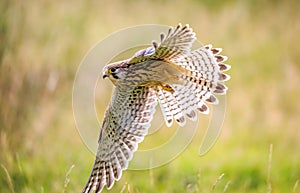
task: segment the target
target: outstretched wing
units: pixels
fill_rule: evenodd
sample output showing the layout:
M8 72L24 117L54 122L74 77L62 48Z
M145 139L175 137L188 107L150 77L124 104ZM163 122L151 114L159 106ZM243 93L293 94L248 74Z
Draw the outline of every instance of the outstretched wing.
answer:
M171 26L166 36L164 33L161 33L161 43L159 44L155 42L153 42L153 47L154 45L156 51L154 55L154 57L156 57L162 59L174 59L181 56L189 54L193 43L196 39L195 33L192 31L192 27L191 29L188 24L182 27L180 23L174 30Z
M209 113L209 108L206 103L214 104L218 104L218 100L215 94L226 94L227 88L224 84L224 82L230 79L230 76L222 72L229 70L230 66L223 63L227 60L227 56L220 55L222 48L214 48L210 45L207 45L193 51L188 55L180 57L170 61L188 70L188 74L182 74L179 78L183 84L173 84L169 85L175 91L171 93L161 88L156 89L157 95L167 126L171 126L174 120L181 126L185 125L185 116L192 120L197 120L197 113L194 111L197 110L205 114Z
M160 39L161 37L160 43L155 42L155 41L152 42L152 46L145 49L141 50L134 55L134 56L130 61L131 64L133 64L141 62L152 59L153 60L164 59L168 60L177 58L189 54L193 43L196 39L195 33L192 31L192 27L191 29L188 24L184 26L183 27L180 23L176 28L170 27L167 34L161 33L160 35Z
M126 169L130 160L132 159L133 152L137 150L138 143L142 141L147 133L150 126L150 123L154 113L157 102L155 91L150 87L144 86L137 86L130 92L124 89L117 87L110 104L106 112L105 117L103 122L99 139L99 144L96 158L90 177L86 186L82 192L84 193L88 193L94 190L96 193L101 192L105 184L109 190L113 185L115 180L119 180L122 174L122 170Z

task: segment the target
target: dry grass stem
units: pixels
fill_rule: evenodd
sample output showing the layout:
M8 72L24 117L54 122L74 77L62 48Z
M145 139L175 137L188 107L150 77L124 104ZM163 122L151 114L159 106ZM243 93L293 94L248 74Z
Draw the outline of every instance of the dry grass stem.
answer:
M270 144L269 152L268 165L267 180L268 191L266 192L271 193L272 191L272 186L271 182L270 177L272 162L273 145L274 144Z
M293 187L292 193L296 193L296 189L298 188L299 182L299 178L295 183L295 185Z
M68 184L69 184L70 180L70 174L72 170L75 166L74 164L72 165L71 166L67 173L66 174L66 178L65 179L63 193L66 193Z
M121 193L123 193L125 190L128 184L126 181L122 188L120 192Z
M222 179L224 175L224 173L222 173L217 179L213 185L212 188L211 192L215 192L214 191L216 187Z
M225 186L222 192L223 193L225 193L227 190L231 182L232 181L228 181Z
M8 171L5 166L1 164L1 166L5 172L7 177L9 188L11 192L11 193L15 193L13 183Z

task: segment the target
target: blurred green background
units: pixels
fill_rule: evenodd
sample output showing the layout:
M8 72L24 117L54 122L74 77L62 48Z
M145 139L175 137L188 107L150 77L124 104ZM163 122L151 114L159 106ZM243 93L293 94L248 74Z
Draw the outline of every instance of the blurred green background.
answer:
M191 0L185 1L173 0L135 1L131 0L123 1L45 1L31 0L27 1L4 0L0 2L0 162L0 192L80 192L87 180L93 163L94 157L84 145L75 127L72 111L72 87L77 68L87 51L97 42L114 31L134 25L154 23L174 26L180 23L189 23L197 34L198 39L205 44L211 43L217 47L222 47L225 55L229 56L228 63L233 67L228 73L232 78L227 84L229 88L227 99L227 113L221 136L212 150L202 157L198 156L199 141L204 131L200 130L187 150L170 164L149 171L125 171L121 180L115 184L111 192L244 192L300 192L299 182L300 178L300 105L298 101L300 97L300 48L299 44L300 24L300 1L296 0L228 0ZM269 153L270 144L273 144L272 160ZM74 163L75 166L66 179L66 174ZM224 172L222 179L217 178Z

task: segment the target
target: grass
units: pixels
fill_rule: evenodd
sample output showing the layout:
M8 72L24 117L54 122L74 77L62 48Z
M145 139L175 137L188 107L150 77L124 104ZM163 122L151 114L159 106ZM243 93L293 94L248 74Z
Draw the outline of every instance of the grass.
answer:
M9 173L5 167L6 166L1 165L1 166L5 173L7 178L7 183L11 192L14 193L15 191L14 192L14 187L12 183L12 180Z
M86 53L95 43L116 30L133 25L152 23L175 25L179 22L191 24L199 40L223 48L225 55L229 56L229 64L233 67L229 72L232 78L228 83L227 108L226 118L220 138L212 149L204 156L198 157L199 146L204 132L200 128L187 150L169 164L151 170L141 171L125 171L121 180L115 184L111 192L128 192L132 193L153 192L216 192L254 192L299 192L300 168L300 140L299 119L300 109L299 98L300 48L297 40L300 32L299 13L299 2L295 0L287 1L266 0L258 1L233 0L229 1L202 1L198 0L180 1L159 0L153 1L102 1L92 2L76 1L72 2L38 1L30 0L26 2L12 1L0 1L0 130L0 191L7 193L20 192L79 192L86 183L94 158L83 143L75 127L72 110L72 87L77 67ZM145 145L161 142L171 131L160 131L162 137L145 141ZM203 116L201 124L206 125L207 117ZM96 111L103 112L104 108Z
M72 170L75 166L76 165L72 165L68 171L66 175L64 186L63 193L66 193L67 192L67 188L70 181L70 174Z

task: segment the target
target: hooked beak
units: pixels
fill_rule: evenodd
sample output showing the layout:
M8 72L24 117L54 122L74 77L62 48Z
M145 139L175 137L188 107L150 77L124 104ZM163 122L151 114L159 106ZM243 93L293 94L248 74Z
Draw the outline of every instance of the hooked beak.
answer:
M103 71L102 78L105 79L107 77L109 77L108 72L108 70L104 70L106 71Z

